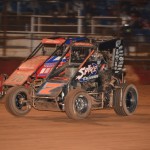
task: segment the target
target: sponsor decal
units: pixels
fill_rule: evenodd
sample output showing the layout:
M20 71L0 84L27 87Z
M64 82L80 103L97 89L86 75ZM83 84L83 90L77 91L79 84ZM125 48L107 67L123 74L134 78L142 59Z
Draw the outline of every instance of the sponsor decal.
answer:
M60 60L61 57L59 56L53 56L53 57L46 61L47 62L43 65L46 67L54 67L56 63ZM67 60L65 56L60 63L61 64L66 62Z
M83 46L88 47L92 47L94 45L90 43L84 43L86 42L82 43L84 42L80 42L78 43L74 43L74 46L81 46L85 47Z
M61 87L65 84L61 83L45 83L45 85L41 88L43 89L39 89L41 90L37 93L40 94L49 94L54 90L59 87Z
M47 68L45 67L41 69L40 74L47 74L53 69L51 68Z
M116 74L120 72L123 68L124 62L124 52L122 42L121 40L117 40L116 43L115 55L114 60L114 70Z
M98 72L98 68L97 64L93 63L91 64L87 65L89 66L83 67L78 71L79 76L78 74L76 78L76 79L80 81L80 82L84 82L88 80L93 79L98 77L97 72Z
M60 59L62 57L58 56L54 56L52 57L46 61L44 65L40 71L38 75L39 76L44 76L51 72L52 69ZM59 67L63 65L67 60L66 57L64 57L58 66Z

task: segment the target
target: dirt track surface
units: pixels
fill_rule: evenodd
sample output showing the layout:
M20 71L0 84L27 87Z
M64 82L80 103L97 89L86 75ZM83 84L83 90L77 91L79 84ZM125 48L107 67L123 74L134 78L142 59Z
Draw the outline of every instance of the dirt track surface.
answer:
M149 150L150 148L150 85L144 85L138 86L139 96L139 104L137 109L134 115L126 117L120 117L115 114L113 110L102 110L92 111L92 112L88 119L77 121L68 119L65 114L61 112L39 111L33 109L27 116L19 118L13 116L6 111L3 103L0 103L0 150Z

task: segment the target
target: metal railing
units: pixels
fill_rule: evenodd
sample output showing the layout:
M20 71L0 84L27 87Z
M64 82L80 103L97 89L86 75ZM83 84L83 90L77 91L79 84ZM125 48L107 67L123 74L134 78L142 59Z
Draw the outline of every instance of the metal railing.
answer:
M26 31L34 33L39 33L52 32L52 34L54 29L52 28L56 27L59 28L59 34L64 34L64 28L67 27L65 33L66 31L69 35L70 31L68 27L71 27L72 32L70 33L75 34L96 34L94 33L100 34L97 32L95 32L96 28L103 28L112 29L116 28L117 29L121 24L121 18L117 17L109 16L95 16L91 17L79 16L67 17L69 16L54 16L34 15L21 15L19 16L9 15L5 18L5 22L3 21L1 21L0 31L1 29L1 32L4 28L5 25L5 30L7 30L7 32L12 32L12 33L17 31L18 32ZM84 32L83 28L89 28L89 30L86 30L87 32L88 33ZM112 21L110 24L110 20ZM105 23L105 24L103 23L104 21ZM48 27L47 29L45 28ZM62 28L59 27L64 27Z
M91 17L79 16L74 16L70 17L66 16L54 16L34 15L9 15L5 16L1 16L0 37L0 56L10 56L11 52L15 49L14 53L18 53L16 52L21 50L28 51L27 54L31 52L34 48L36 45L36 43L44 37L48 37L57 35L58 36L62 36L66 37L71 36L85 36L93 38L103 39L112 38L112 36L119 36L121 24L122 21L120 17L108 16L95 16ZM128 41L128 45L127 56L129 56L130 52L137 51L141 48L140 43L146 47L150 46L148 45L150 44L144 41L141 42L135 39L140 39L142 36L140 38L135 36L129 38L133 40ZM24 55L25 55L25 53L21 54L21 53L17 56ZM136 56L137 56L135 52L134 54ZM145 54L148 55L150 54ZM24 57L26 56L21 56Z

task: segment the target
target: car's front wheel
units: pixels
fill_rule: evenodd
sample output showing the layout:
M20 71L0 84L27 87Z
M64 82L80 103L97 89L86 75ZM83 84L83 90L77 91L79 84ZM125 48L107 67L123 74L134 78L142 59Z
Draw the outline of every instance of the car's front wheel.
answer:
M91 106L92 106L91 102L91 98L86 91L85 91L81 89L74 89L70 91L67 95L65 99L65 111L68 117L72 119L83 119L87 117L88 117L91 111Z
M5 108L6 106L7 111L13 115L18 116L23 116L30 112L31 108L31 106L28 102L29 98L29 94L28 89L24 88L26 87L21 86L17 86L15 87L11 87L13 88L9 89L5 98L6 99L5 104Z

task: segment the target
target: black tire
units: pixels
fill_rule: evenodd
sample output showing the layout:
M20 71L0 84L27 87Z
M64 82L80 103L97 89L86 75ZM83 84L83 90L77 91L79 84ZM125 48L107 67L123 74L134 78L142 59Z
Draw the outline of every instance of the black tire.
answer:
M74 119L78 120L79 119L83 119L89 116L90 112L91 112L91 108L92 104L91 98L86 91L83 90L78 88L79 89L74 89L70 91L67 95L65 99L65 110L66 114L70 119Z
M30 112L31 108L31 105L25 101L28 100L29 100L30 96L29 98L29 93L27 89L25 87L21 86L17 86L13 87L10 89L8 91L5 98L5 106L8 112L15 116L23 116ZM21 103L21 97L23 101Z
M135 111L137 107L138 101L138 92L135 86L136 85L130 84L123 84L121 85L122 89L116 89L114 92L114 110L116 113L117 114L121 116L127 116L132 115Z

